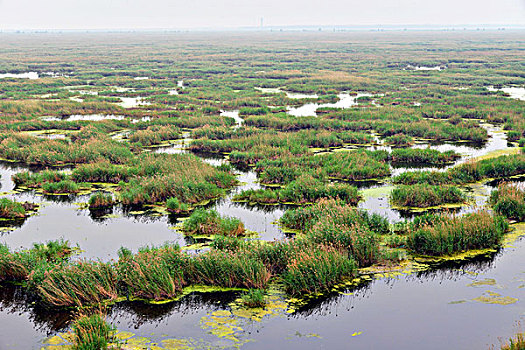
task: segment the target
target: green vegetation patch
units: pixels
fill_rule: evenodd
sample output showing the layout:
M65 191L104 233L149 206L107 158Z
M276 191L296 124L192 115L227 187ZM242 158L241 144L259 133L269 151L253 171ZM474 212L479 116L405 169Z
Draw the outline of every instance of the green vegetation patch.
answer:
M466 200L466 196L459 188L452 186L442 186L434 185L416 184L409 186L401 186L394 188L391 194L391 199L393 204L400 207L413 207L424 208L433 207L445 204L455 204L464 203Z

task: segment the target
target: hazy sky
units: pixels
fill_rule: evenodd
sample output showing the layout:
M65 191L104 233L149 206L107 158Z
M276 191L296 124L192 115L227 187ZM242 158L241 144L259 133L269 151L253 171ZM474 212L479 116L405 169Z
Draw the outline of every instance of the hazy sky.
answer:
M493 24L512 24L525 25L525 0L111 0L110 0L0 0L0 29L106 29L129 28L145 29L166 28L230 28L259 25L262 16L266 26L307 25L363 25L422 24L430 25Z

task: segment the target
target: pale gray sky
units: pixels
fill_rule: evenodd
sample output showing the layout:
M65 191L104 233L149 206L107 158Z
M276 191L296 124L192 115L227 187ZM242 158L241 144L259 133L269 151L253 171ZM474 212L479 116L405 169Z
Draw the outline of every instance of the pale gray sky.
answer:
M190 28L233 28L259 25L260 18L264 17L264 24L268 26L313 25L329 26L334 25L373 25L422 24L427 25L498 24L512 24L525 25L525 0L274 0L0 0L0 29L119 29L126 28L144 29L167 28L173 29Z

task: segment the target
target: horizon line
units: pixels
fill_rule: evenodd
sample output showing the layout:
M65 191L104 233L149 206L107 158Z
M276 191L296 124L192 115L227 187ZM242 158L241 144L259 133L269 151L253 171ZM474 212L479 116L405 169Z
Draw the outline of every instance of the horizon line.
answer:
M16 33L23 32L123 32L162 32L171 31L175 32L206 31L265 31L278 30L301 31L345 30L360 31L379 31L383 30L400 31L419 31L438 30L442 31L469 30L474 31L487 29L492 30L521 29L525 29L525 24L495 24L480 23L476 24L386 24L332 25L322 24L324 25L279 25L257 26L217 27L196 27L186 28L168 27L164 28L160 27L130 28L123 27L117 28L6 28L4 29L0 28L0 32Z

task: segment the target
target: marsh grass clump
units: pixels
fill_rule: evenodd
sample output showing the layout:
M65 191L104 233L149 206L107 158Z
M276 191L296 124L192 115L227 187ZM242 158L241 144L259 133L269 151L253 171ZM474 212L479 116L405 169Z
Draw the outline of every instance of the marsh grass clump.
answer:
M382 259L380 248L380 235L390 234L391 230L387 219L376 214L370 214L365 211L354 208L334 199L330 200L322 200L310 207L286 211L280 221L287 227L304 231L306 240L313 243L337 247L358 263L360 267L368 266Z
M307 231L306 236L309 241L319 244L335 246L342 250L347 252L349 256L357 262L360 267L364 267L369 266L378 261L380 256L379 244L380 242L380 236L371 231L368 227L358 223L347 225L342 223L336 218L328 216L320 219L311 229Z
M227 250L234 251L244 249L252 244L252 243L245 240L239 237L227 236L219 236L214 237L211 244L211 248L218 250Z
M394 205L405 207L416 207L423 208L436 206L446 204L456 204L466 202L466 196L459 188L452 186L437 186L421 184L415 184L417 185L405 186L401 186L394 189L391 194L391 199Z
M111 207L114 205L114 201L112 196L113 195L100 192L97 192L89 198L88 203L90 209L102 209Z
M150 126L143 130L137 130L130 133L128 137L130 142L139 144L143 146L149 146L162 143L164 141L177 139L181 137L182 135L180 131L177 127L169 126L164 126L154 125Z
M458 184L462 182L459 179L450 177L449 172L429 171L408 171L400 174L391 178L394 184L411 185L419 184L434 185Z
M352 277L356 271L356 263L345 254L333 248L325 247L322 246L311 250L299 252L290 262L282 276L282 281L287 292L291 294L314 293L319 293L328 291L336 284L346 277Z
M128 168L124 165L113 164L106 161L102 161L93 163L78 165L73 171L71 175L71 179L76 182L105 183L118 183L121 181L127 181L133 173L133 169Z
M303 175L291 182L283 188L278 190L260 189L255 190L251 189L244 191L234 196L233 199L239 201L246 201L252 203L264 204L287 203L299 204L312 203L322 198L336 198L351 205L357 205L362 198L355 186L343 183L334 183L336 184L325 183L309 175Z
M235 175L226 167L213 167L193 155L149 154L138 155L124 164L114 164L105 159L101 159L89 164L83 164L75 168L70 176L57 172L44 172L35 174L25 173L19 173L13 178L18 183L33 187L41 186L45 194L54 194L77 193L82 189L90 188L93 183L118 183L118 197L125 206L141 206L147 204L157 204L176 197L181 203L194 204L222 196L227 188L231 187L237 183Z
M70 180L64 180L57 182L47 182L42 185L43 192L46 194L75 194L79 192L83 188L89 188L91 185L87 183L82 183L78 184Z
M513 337L509 339L508 340L508 341L501 345L501 350L525 350L525 332L520 332L522 333L518 333Z
M525 173L525 154L517 154L513 155L506 155L498 157L467 162L451 168L444 172L430 171L424 171L406 172L392 178L393 183L409 185L410 184L430 184L434 185L451 184L462 184L476 182L484 179L491 178L497 179L504 178Z
M0 218L10 219L23 218L27 216L27 210L35 209L33 204L29 203L20 203L16 201L5 198L0 198Z
M97 312L90 315L80 315L80 317L76 319L72 326L72 344L71 349L76 350L104 350L108 349L110 344L114 341L114 333L117 329L106 322L105 317L101 312Z
M69 307L74 306L79 307L91 305L97 305L106 302L110 302L118 299L118 277L117 272L111 263L105 263L94 261L79 261L68 264L51 266L47 268L35 271L31 274L29 283L33 288L45 304L55 307Z
M393 147L408 147L413 145L414 143L414 139L410 136L408 136L404 134L394 134L396 135L392 135L385 138L385 143L392 146Z
M525 220L525 191L511 184L503 183L498 186L498 190L492 191L489 201L496 213L512 220L523 221Z
M182 228L183 231L189 234L196 235L214 235L237 236L245 233L245 228L243 223L238 219L230 217L222 217L214 210L196 209L188 219L184 221Z
M338 198L343 201L352 205L357 205L361 198L356 187L344 183L338 184L326 184L315 178L310 175L303 175L296 180L288 184L283 189L279 191L279 196L282 202L304 203L313 202L321 198Z
M49 263L55 263L64 261L70 256L73 251L68 241L60 240L55 241L50 241L46 243L34 243L32 249L15 252L11 252L6 244L0 244L0 281L8 280L13 281L23 281L27 280L32 271L41 265L46 265Z
M97 137L83 138L79 138L70 142L66 140L46 139L19 134L12 134L0 140L0 155L6 159L38 165L49 166L58 166L68 164L75 164L88 163L100 160L106 160L113 163L123 163L134 157L129 147L114 140L105 134L99 133Z
M235 201L244 201L249 203L266 204L275 204L280 202L279 193L278 191L267 189L249 189L235 195L232 199Z
M239 110L239 115L243 116L250 115L264 115L269 113L270 111L271 110L267 107L241 107Z
M40 187L43 183L54 182L59 182L67 179L67 175L63 172L59 171L48 170L44 170L36 173L32 173L28 171L17 173L12 176L12 179L16 186L25 186L31 188Z
M166 202L166 207L169 212L173 214L184 214L189 212L190 211L190 207L186 204L185 203L181 203L177 198L173 197L170 197Z
M189 265L189 257L181 253L180 248L176 245L166 245L159 247L147 247L141 248L137 254L133 255L124 249L120 249L117 269L120 288L121 292L129 299L164 300L175 297L187 283L187 279L185 275Z
M402 235L395 234L391 234L384 237L383 242L384 242L386 246L393 248L398 248L403 247L405 246L407 241L407 237Z
M244 254L244 252L235 252L227 250L211 250L210 252L197 256L191 260L191 265L190 269L192 277L194 283L216 286L264 289L268 286L271 274L262 261L250 254Z
M408 233L407 246L410 250L417 254L434 255L441 255L474 249L479 249L490 248L498 245L503 235L508 229L508 223L500 216L494 216L486 211L479 211L479 212L467 214L461 217L441 215L437 221L426 224L422 223L419 227L412 230ZM428 221L432 221L432 216L428 216Z
M308 207L303 207L286 211L280 220L281 224L288 228L304 231L311 229L315 224L325 217L330 216L338 223L346 225L361 224L369 228L376 233L381 235L390 233L390 225L387 219L377 214L370 214L366 211L350 206L339 200L333 199L321 199L313 205Z
M357 181L361 180L382 178L390 175L390 168L386 162L387 156L386 152L378 151L374 152L364 151L353 151L351 152L337 152L324 155L317 157L324 172L330 177L343 180L348 180Z
M250 308L264 308L267 304L265 296L265 291L260 289L249 289L248 291L243 293L241 296L241 301L244 306Z
M396 163L407 164L405 163L423 164L440 165L452 163L461 156L454 151L441 152L437 150L428 148L427 149L409 148L399 148L392 151L390 155L392 163Z
M165 201L173 196L183 203L192 204L219 197L225 193L225 189L231 187L238 182L232 173L205 163L195 155L146 154L138 156L136 164L130 165L130 172L135 175L128 182L123 181L119 182L120 198L124 205L137 205L152 204Z

